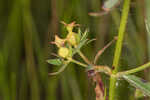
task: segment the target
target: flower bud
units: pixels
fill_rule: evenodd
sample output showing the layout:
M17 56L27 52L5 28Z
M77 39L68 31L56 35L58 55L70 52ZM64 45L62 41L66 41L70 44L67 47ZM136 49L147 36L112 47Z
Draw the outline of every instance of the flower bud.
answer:
M67 28L67 30L69 33L72 32L73 28L73 26L69 25L65 27Z
M58 55L64 58L68 57L69 53L69 49L65 47L60 47L58 51Z
M74 46L75 45L77 44L76 35L74 32L72 32L67 35L67 40L70 44Z
M65 41L66 40L59 38L56 34L55 37L55 43L58 47L62 47L64 45Z
M69 33L73 31L73 29L75 26L79 26L79 24L75 24L75 21L71 22L73 23L67 24L63 21L60 22L65 25L67 30Z

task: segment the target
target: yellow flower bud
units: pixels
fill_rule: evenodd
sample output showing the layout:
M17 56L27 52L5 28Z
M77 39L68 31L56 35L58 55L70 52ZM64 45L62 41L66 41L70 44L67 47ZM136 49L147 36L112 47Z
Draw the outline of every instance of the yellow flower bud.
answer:
M68 57L69 53L69 49L65 47L60 47L58 51L58 55L64 58Z
M59 38L56 34L55 37L55 43L58 47L62 47L64 45L65 41L66 40Z
M68 32L72 32L73 27L68 26L66 27L68 31Z
M68 34L67 37L67 41L72 45L76 45L77 43L76 38L76 34L73 32L72 32Z
M73 29L75 26L79 26L79 24L75 24L75 21L71 22L73 23L67 24L63 21L60 22L65 25L67 30L69 33L73 31Z

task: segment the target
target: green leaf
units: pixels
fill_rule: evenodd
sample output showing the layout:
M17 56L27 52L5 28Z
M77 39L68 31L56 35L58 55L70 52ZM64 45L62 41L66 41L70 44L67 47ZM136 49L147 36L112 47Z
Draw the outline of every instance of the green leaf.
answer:
M128 81L131 85L143 92L145 95L150 96L150 83L145 82L144 80L134 75L123 75L123 78Z
M79 44L77 46L73 51L72 56L79 51L80 51L81 47L87 43L88 39L87 38L88 34L88 30L87 30L84 32ZM79 30L79 32L80 32L80 31Z
M67 61L57 72L49 73L49 75L57 75L65 70L67 66L70 62L71 61Z
M47 63L54 65L58 65L56 66L62 65L62 61L59 59L50 59L46 61L49 62Z
M87 39L83 39L85 40L82 40L79 44L75 49L76 50L73 50L72 56L80 50L83 45L87 42Z
M89 30L87 29L86 29L82 36L81 41L82 41L86 39L87 39L88 34Z
M81 29L79 27L78 31L78 35L81 40Z
M86 44L88 44L96 40L95 37L94 39L88 40Z

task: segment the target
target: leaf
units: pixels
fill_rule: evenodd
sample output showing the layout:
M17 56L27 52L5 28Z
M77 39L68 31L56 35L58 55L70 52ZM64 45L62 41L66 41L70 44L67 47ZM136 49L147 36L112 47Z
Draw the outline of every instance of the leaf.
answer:
M47 63L54 65L58 65L56 66L62 65L62 61L59 59L50 59L46 61L49 62Z
M103 8L104 10L108 11L112 8L119 3L120 0L108 0L104 3Z
M86 44L88 44L96 40L95 37L94 39L88 40Z
M78 31L78 35L80 39L81 37L81 29L79 27Z
M74 50L72 54L72 56L80 50L83 45L85 45L88 40L87 38L88 34L88 30L86 30L83 34L82 38L81 38L80 42ZM79 32L80 32L80 31L79 30Z
M150 96L150 83L145 83L147 82L143 81L144 80L136 76L132 75L123 75L123 78L128 81L131 85L143 92L145 95Z
M82 36L81 41L82 41L86 39L87 39L88 34L89 30L87 29L86 29Z
M82 40L79 44L75 49L76 50L73 50L72 56L80 50L83 45L87 42L87 39L83 39L85 40Z
M49 75L57 75L65 70L65 69L70 62L71 61L67 61L57 72L49 73Z

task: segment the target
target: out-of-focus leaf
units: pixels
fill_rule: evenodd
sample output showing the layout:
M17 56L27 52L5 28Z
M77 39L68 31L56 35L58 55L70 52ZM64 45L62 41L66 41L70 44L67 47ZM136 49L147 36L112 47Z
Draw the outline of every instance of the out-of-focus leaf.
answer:
M109 10L115 6L115 5L119 3L120 0L108 0L104 3L103 7L104 11L106 9L107 10L108 9Z
M128 81L131 85L143 92L145 95L150 96L150 83L147 83L142 79L136 76L132 75L123 75L123 78Z
M144 93L138 89L136 89L135 94L135 98L138 99L145 97Z
M47 63L54 65L58 65L56 66L62 65L62 61L59 59L50 59L46 61L49 62Z

